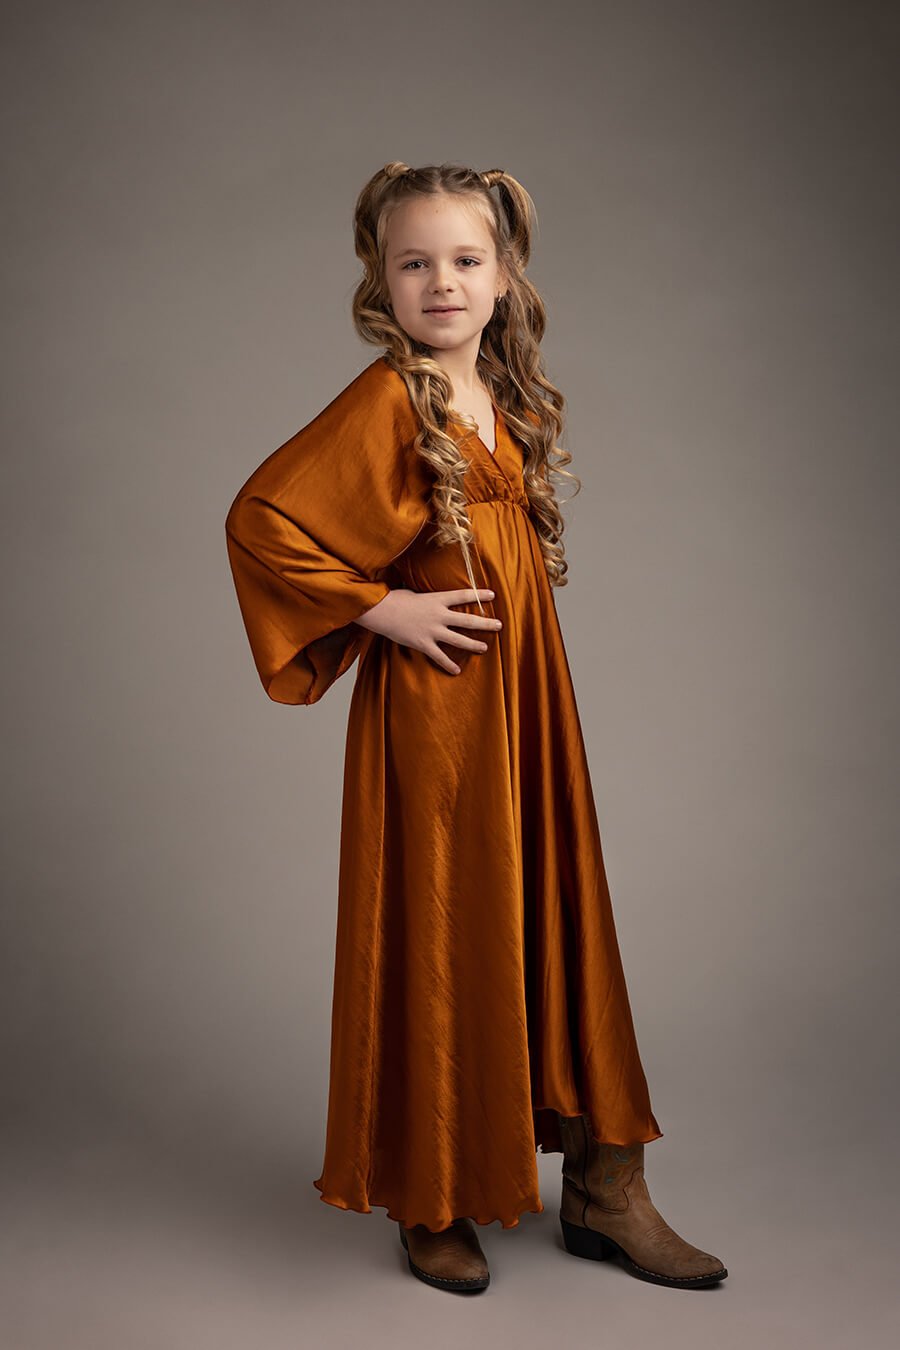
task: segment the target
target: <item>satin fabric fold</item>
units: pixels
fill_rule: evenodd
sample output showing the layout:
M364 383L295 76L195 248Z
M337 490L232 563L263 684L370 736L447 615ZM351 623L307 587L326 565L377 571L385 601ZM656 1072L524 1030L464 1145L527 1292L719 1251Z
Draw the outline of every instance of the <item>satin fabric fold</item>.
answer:
M312 423L261 465L238 495L227 520L229 556L256 667L269 696L286 703L314 703L359 656L346 736L325 1158L315 1185L326 1203L364 1213L383 1206L390 1217L437 1231L459 1216L515 1227L522 1211L542 1212L535 1150L563 1151L556 1115L587 1114L594 1139L625 1145L661 1138L640 1059L617 939L580 720L555 604L522 484L523 449L497 411L495 455L476 437L460 442L469 461L466 488L476 545L475 578L497 594L483 609L503 619L502 630L476 633L489 644L483 654L446 646L462 674L444 673L429 657L360 628L352 621L396 585L418 591L469 588L460 549L434 546L424 470L411 447L418 426L403 379L379 357Z

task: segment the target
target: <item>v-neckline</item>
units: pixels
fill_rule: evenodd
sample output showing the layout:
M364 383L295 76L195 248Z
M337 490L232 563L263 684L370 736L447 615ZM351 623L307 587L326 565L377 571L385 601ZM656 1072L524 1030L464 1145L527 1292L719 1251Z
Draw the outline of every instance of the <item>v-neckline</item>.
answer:
M498 407L492 403L494 440L494 449L492 452L481 436L476 433L476 438L491 458L492 460L496 460L497 451L499 447L499 430L500 412Z
M504 417L500 408L492 403L494 418L494 426L495 448L493 453L488 447L479 434L472 432L471 437L481 449L488 460L503 479L512 487L512 480L500 461L500 454L505 452L504 437L509 435Z

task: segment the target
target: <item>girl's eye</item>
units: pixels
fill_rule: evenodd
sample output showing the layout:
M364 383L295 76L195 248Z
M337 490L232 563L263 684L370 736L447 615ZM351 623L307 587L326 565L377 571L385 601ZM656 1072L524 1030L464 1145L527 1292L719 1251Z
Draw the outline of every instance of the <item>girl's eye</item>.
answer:
M424 265L422 260L412 260L412 261L404 265L402 270L409 270L413 269L418 270L419 265ZM476 267L480 265L479 260L474 258L465 258L459 260L462 262L472 262ZM463 270L471 270L469 267Z

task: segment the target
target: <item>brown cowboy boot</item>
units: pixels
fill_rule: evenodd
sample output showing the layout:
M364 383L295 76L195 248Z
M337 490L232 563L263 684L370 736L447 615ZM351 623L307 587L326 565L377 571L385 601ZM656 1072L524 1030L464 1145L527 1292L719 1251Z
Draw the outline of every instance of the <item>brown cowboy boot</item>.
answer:
M490 1281L488 1265L472 1222L469 1218L456 1218L444 1231L432 1232L423 1223L407 1228L401 1221L398 1226L401 1241L408 1254L408 1264L412 1273L430 1285L455 1292L472 1292L485 1289Z
M599 1143L592 1138L586 1116L559 1119L564 1152L563 1181L560 1220L566 1250L575 1255L597 1260L621 1256L628 1272L648 1281L679 1288L702 1288L722 1281L729 1273L718 1258L686 1242L665 1221L652 1202L644 1178L644 1144L624 1146Z

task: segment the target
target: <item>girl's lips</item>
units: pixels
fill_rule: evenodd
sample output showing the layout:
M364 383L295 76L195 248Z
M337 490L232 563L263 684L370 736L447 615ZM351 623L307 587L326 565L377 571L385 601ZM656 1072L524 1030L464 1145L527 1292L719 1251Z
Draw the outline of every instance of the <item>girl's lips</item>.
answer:
M429 309L424 312L438 318L451 316L464 311L461 306L448 309Z

